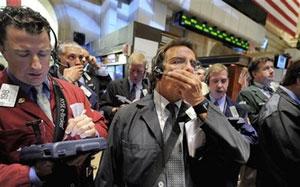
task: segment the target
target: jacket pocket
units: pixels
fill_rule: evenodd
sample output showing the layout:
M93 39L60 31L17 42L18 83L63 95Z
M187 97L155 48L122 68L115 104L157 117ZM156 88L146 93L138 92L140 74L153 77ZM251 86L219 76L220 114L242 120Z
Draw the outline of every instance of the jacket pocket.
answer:
M131 144L123 140L122 139L123 154L124 160L123 158L124 163L123 167L124 171L123 172L125 176L127 181L131 181L133 184L138 181L142 180L145 177L143 177L148 171L153 163L156 159L157 156L161 149L160 148L158 144Z

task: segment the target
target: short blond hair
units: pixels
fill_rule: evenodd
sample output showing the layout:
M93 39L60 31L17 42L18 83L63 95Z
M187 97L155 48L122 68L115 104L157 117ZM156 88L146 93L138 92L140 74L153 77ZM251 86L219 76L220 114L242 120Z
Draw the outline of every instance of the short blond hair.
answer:
M147 62L145 57L144 54L136 52L134 53L132 53L128 59L128 67L130 67L132 63L133 64L143 64L146 69L146 66Z
M209 82L210 76L212 73L216 73L220 72L224 70L228 73L228 69L225 65L218 63L211 65L207 71L206 78L205 78L207 85Z

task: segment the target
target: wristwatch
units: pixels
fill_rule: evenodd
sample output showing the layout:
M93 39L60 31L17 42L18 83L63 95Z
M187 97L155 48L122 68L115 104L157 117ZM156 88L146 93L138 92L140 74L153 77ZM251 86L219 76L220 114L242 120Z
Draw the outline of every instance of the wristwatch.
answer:
M197 115L204 113L206 113L208 109L209 101L205 98L202 102L194 106L193 105L194 110Z

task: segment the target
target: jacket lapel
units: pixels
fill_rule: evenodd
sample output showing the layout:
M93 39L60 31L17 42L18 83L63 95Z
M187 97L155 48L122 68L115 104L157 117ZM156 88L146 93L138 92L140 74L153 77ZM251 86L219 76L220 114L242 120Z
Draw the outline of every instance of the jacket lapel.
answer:
M252 90L253 90L256 96L264 102L266 102L268 99L268 97L262 93L262 92L258 87L254 86Z
M159 121L157 115L157 114L153 100L153 95L146 95L148 96L144 96L148 99L143 101L145 102L140 102L141 100L138 101L138 103L144 105L141 112L141 117L145 122L148 127L153 134L156 140L161 147L163 146L163 141L162 132L160 128Z
M19 95L17 99L16 107L31 115L37 117L35 118L41 119L47 123L48 124L52 124L52 122L47 116L36 103L35 103L21 92L19 92Z

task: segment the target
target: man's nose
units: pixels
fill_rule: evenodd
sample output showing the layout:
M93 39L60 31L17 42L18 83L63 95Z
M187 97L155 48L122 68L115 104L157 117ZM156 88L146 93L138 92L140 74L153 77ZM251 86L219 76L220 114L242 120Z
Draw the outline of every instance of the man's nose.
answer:
M39 57L36 55L35 54L32 58L31 67L34 69L41 69L42 67L42 65L41 65Z
M83 64L82 59L83 58L78 58L80 57L76 58L75 63L75 65L82 65Z
M186 61L184 69L187 71L190 71L188 72L194 73L194 69L195 71L193 63L189 61Z

